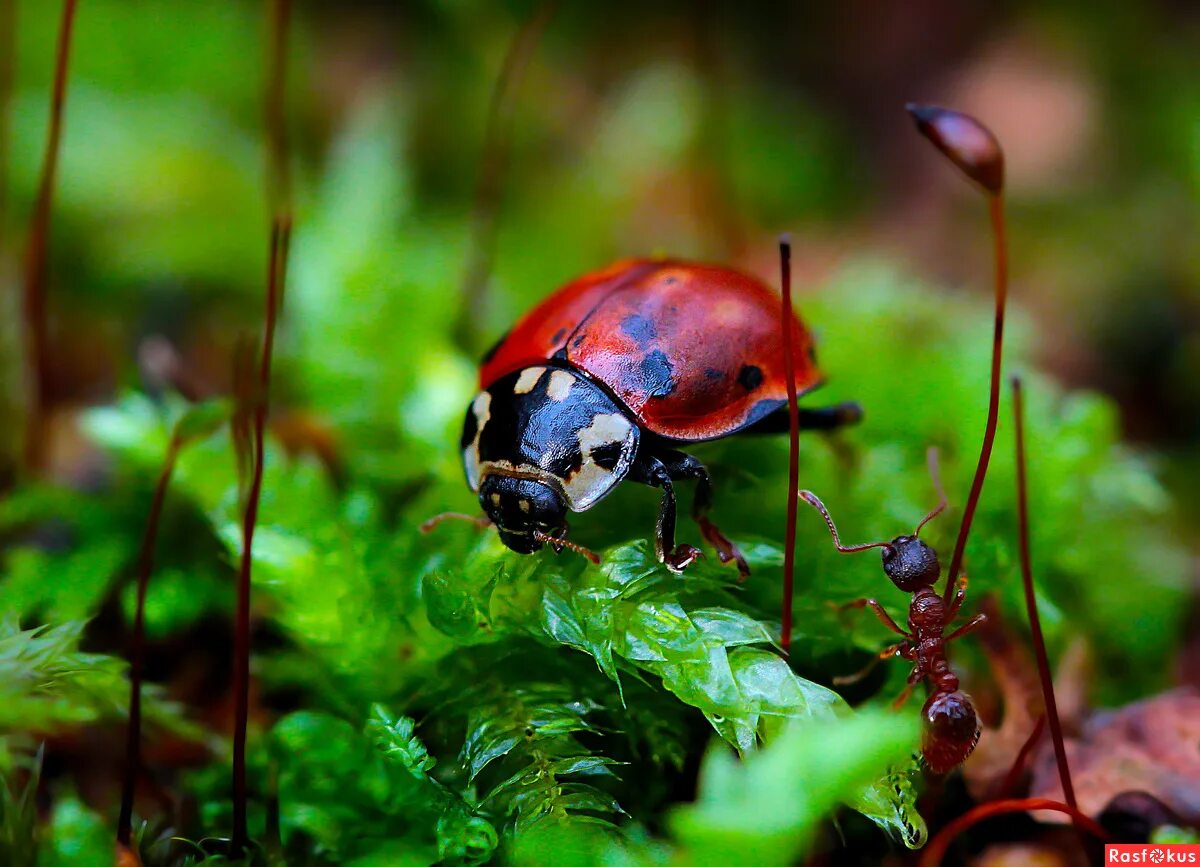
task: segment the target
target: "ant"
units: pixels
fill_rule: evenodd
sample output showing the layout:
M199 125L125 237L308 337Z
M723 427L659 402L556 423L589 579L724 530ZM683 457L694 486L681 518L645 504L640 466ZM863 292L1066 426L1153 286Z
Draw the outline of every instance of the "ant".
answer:
M938 476L936 449L929 449L929 469L940 498L938 505L921 520L911 535L900 535L888 542L876 542L847 546L842 544L836 526L824 504L811 491L800 491L799 496L822 515L831 533L835 547L840 553L854 553L881 547L883 571L899 590L913 594L909 605L908 630L902 629L875 598L857 599L838 608L870 608L884 625L904 639L886 648L863 671L834 681L839 684L854 682L867 674L878 661L897 656L914 663L905 688L892 705L897 711L908 699L917 683L925 680L929 694L922 711L924 721L921 754L932 773L948 773L968 758L980 738L980 723L970 698L959 689L959 679L950 666L946 652L947 644L979 627L987 618L979 613L946 635L966 599L967 577L961 574L953 598L948 601L933 589L942 574L937 552L918 537L922 528L947 508L947 500Z

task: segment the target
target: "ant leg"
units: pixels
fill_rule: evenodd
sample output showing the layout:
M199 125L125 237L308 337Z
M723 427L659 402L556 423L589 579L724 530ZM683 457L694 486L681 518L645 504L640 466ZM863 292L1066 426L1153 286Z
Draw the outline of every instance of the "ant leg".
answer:
M906 686L893 702L891 706L893 711L899 711L908 700L914 689L917 682L910 678L909 682Z
M953 621L965 600L967 591L968 581L967 573L963 572L959 577L954 597L951 602L947 610L946 621L948 623Z
M877 600L870 598L863 598L835 606L838 611L850 609L869 607L883 624L892 631L908 639L914 637L898 625Z
M987 615L981 612L943 638L947 642L958 638L970 632L987 621Z
M677 505L671 476L664 464L652 455L647 454L638 456L630 470L628 478L663 490L656 530L656 555L671 571L681 572L704 553L698 549L688 544L675 545L675 536Z
M692 516L705 540L715 548L722 563L736 562L741 581L750 575L750 570L739 548L723 534L720 530L707 516L712 500L712 485L707 469L695 458L687 454L671 450L661 450L658 456L672 479L676 481L691 479L697 482L692 505Z
M837 686L849 685L860 681L870 674L880 662L901 653L903 646L908 642L904 641L891 645L881 651L865 666L859 671L851 675L834 677L832 683Z

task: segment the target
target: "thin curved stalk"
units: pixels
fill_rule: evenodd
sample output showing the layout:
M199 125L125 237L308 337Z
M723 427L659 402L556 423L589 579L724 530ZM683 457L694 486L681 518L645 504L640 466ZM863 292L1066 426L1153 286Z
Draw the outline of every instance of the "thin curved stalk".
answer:
M783 572L783 594L781 608L781 647L785 654L790 654L792 632L792 614L794 591L795 545L798 504L799 415L795 377L795 363L793 339L794 325L791 286L791 246L788 238L782 238L779 245L781 264L781 324L785 374L787 388L789 419L788 493Z
M144 668L144 628L146 596L154 565L154 555L161 514L182 442L176 432L170 439L154 492L144 531L138 558L137 573L136 604L130 660L130 693L122 796L117 828L117 842L127 847L131 844L133 802L136 783L141 771L141 714Z
M1035 593L1031 561L1027 493L1027 482L1024 425L1023 396L1021 381L1017 376L1012 378L1016 447L1019 552L1026 607L1046 711L1046 716L1052 736L1056 761L1065 801L1071 808L1077 808L1055 695L1051 670L1045 645Z
M48 133L25 256L25 273L23 299L23 319L27 343L27 369L29 397L24 446L24 466L28 472L38 472L45 460L45 417L48 407L49 377L46 272L49 226L60 152L71 47L77 0L64 0L56 52Z

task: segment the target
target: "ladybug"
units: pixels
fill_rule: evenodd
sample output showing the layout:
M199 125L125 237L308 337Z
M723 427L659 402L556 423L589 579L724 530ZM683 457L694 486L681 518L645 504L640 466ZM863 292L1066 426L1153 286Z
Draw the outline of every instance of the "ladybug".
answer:
M506 546L520 554L566 544L567 512L586 512L625 479L660 488L662 495L656 533L656 557L673 571L681 571L702 553L696 547L675 543L676 513L675 481L692 480L697 484L691 513L705 539L716 548L722 562L734 561L744 576L749 570L738 548L707 518L713 492L707 468L680 447L741 433L787 431L788 415L778 296L760 281L727 267L673 260L624 260L568 283L526 314L481 361L480 391L467 409L461 444L468 483ZM810 332L796 319L792 322L797 393L803 394L821 384ZM800 411L802 428L829 429L859 420L862 412L855 403Z

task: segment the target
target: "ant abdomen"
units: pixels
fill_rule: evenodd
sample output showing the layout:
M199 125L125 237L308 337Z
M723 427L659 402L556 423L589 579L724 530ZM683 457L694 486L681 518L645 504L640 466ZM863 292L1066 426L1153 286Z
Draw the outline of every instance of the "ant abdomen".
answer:
M924 727L922 742L922 756L930 771L937 774L948 773L967 759L974 749L980 737L980 727L977 715L970 698L962 691L956 690L951 692L936 692L929 697L923 709Z

